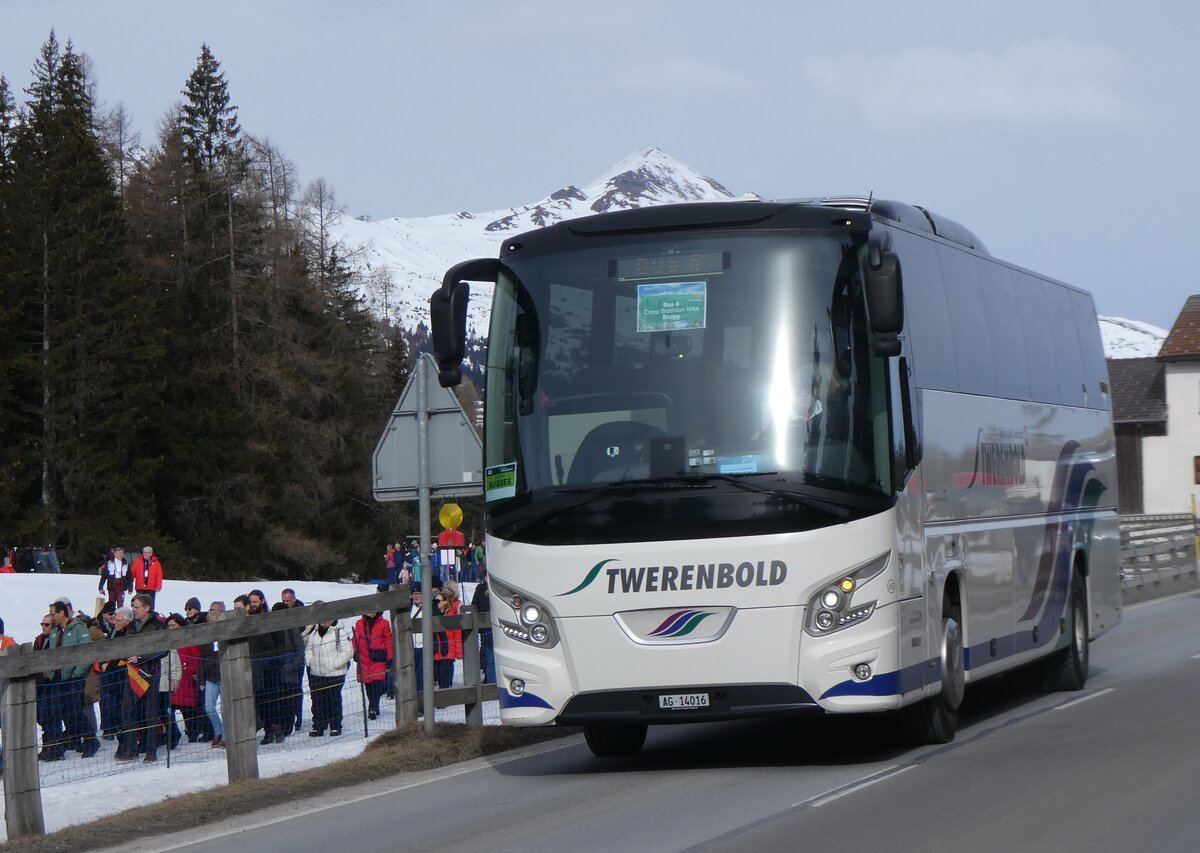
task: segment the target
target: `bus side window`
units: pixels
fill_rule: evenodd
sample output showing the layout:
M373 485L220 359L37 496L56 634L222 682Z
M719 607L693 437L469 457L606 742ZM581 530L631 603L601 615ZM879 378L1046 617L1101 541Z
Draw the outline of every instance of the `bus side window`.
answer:
M958 391L991 396L996 393L995 362L988 325L990 318L986 316L975 257L962 250L946 246L939 246L938 253L952 329L958 376Z
M912 355L914 387L955 391L958 387L958 378L951 323L935 244L927 239L897 230L892 233L903 271L907 345Z
M1041 297L1045 284L1026 273L1015 271L1011 273L1027 363L1038 367L1028 372L1031 401L1056 404L1059 399L1057 380L1058 366L1054 347L1052 343L1051 306Z
M1054 402L1070 406L1083 406L1085 380L1077 331L1070 297L1072 292L1067 287L1051 283L1043 283L1050 309L1048 316L1053 317L1054 329L1052 340L1058 366L1058 397Z
M983 259L976 259L982 287L983 308L987 317L992 347L997 396L1018 400L1028 400L1030 391L1025 349L1017 312L1017 302L1009 269L1001 264Z

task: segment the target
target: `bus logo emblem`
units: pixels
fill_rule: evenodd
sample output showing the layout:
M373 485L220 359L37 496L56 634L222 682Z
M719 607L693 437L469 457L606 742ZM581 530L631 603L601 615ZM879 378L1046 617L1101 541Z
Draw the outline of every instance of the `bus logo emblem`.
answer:
M648 633L647 637L662 638L672 638L685 636L691 633L705 618L715 615L712 611L684 610L672 614L656 628Z

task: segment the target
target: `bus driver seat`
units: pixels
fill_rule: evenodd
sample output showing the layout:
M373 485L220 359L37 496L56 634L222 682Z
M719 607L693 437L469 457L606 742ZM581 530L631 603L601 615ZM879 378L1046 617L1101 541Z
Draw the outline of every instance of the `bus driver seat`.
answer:
M666 435L660 428L638 421L611 421L595 426L584 436L572 461L567 479L568 484L599 482L611 482L649 475L651 439Z

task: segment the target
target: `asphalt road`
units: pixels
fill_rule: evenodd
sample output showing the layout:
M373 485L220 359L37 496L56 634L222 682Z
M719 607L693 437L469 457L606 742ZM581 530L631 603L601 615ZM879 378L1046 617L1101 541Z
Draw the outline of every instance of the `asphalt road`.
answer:
M265 853L321 850L386 851L626 851L847 849L1011 851L1200 850L1200 724L1200 593L1190 593L1127 608L1120 626L1093 645L1090 680L1080 693L1013 695L999 679L968 689L956 742L942 747L901 747L887 718L827 718L803 721L744 722L652 728L643 754L632 759L595 759L578 736L521 753L497 756L369 787L329 792L329 797L212 824L201 831L125 845L122 850L250 851Z

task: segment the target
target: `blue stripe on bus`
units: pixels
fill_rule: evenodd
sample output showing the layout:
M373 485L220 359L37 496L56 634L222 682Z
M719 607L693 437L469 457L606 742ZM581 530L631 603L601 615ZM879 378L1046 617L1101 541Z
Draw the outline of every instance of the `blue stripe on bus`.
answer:
M529 692L525 692L518 696L512 694L506 689L501 689L498 694L499 704L500 709L525 708L537 708L552 709L552 706L540 697Z
M902 670L878 674L865 682L848 680L831 687L820 698L843 696L878 696L903 695L941 679L940 659L933 658L910 665ZM1031 629L997 639L998 649L1005 649L993 657L990 652L990 641L964 649L964 669L969 671L976 666L982 666L1001 660L1014 654L1045 646L1060 637L1058 630L1043 630L1041 625L1037 644L1033 642Z

